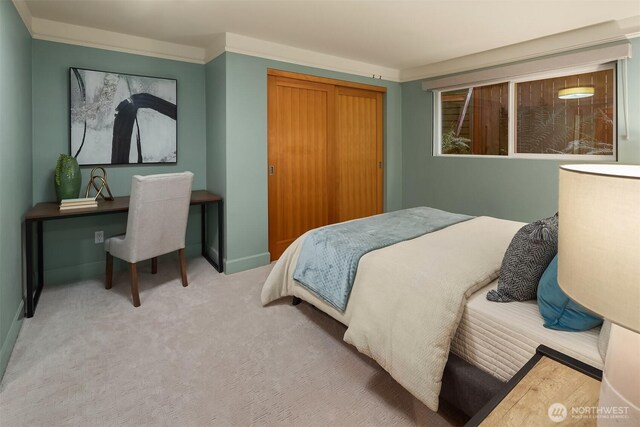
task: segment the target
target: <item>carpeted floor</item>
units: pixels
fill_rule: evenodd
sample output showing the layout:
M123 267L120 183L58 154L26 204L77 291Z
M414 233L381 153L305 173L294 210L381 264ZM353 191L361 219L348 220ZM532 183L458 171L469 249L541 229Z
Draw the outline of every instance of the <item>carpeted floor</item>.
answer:
M150 266L144 266L140 274L141 308L134 309L130 301L128 276L125 271L115 275L113 290L105 290L101 278L44 289L35 317L25 320L0 388L0 423L3 427L27 425L165 425L169 426L228 425L306 425L329 426L378 425L449 425L460 422L452 415L443 416L430 411L400 386L376 364L342 341L343 326L306 303L291 307L290 298L264 308L260 304L260 288L270 270L269 266L229 276L219 274L201 258L189 261L189 288L180 285L176 259L160 259L158 275L150 275Z

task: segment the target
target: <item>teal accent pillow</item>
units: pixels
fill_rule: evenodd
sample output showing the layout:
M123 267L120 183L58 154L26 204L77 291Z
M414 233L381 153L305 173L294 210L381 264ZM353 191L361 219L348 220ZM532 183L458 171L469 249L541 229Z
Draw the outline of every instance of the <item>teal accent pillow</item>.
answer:
M544 325L546 328L563 331L571 331L575 332L588 330L601 325L604 320L572 300L563 292L559 286L557 279L558 263L558 256L556 255L547 268L540 279L537 291L537 297L539 310L544 320Z

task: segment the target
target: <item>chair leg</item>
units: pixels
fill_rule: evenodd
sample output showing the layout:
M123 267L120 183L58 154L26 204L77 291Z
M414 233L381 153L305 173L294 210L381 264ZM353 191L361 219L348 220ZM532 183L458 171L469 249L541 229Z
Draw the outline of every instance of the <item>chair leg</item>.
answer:
M188 286L188 282L186 268L186 262L185 258L184 249L179 249L178 254L179 252L180 267L182 283L183 287L187 287Z
M137 263L130 263L131 283L132 298L134 307L140 307L140 302L138 286Z
M153 257L151 260L151 264L152 264L151 270L152 274L156 274L157 272L157 261L158 261L157 257Z
M113 257L108 251L106 254L106 278L105 289L111 289L112 287L113 271Z

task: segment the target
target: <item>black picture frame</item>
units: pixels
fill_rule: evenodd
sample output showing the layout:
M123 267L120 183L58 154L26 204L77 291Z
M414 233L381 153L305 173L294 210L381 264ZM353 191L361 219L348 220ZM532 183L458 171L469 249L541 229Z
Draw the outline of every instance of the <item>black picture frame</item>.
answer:
M176 165L178 160L178 84L177 79L98 70L70 66L68 71L69 85L68 107L69 115L69 155L76 157L81 167L110 166ZM135 152L135 162L130 159Z

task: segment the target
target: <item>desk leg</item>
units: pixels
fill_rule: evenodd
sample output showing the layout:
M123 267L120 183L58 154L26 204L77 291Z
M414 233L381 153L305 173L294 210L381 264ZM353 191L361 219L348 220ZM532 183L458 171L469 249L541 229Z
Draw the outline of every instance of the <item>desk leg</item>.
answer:
M201 204L201 255L219 272L223 271L222 261L223 257L223 227L222 229L223 221L223 216L222 201L218 201L218 242L219 246L218 255L218 263L212 260L207 251L206 243L207 239L207 226L206 203Z
M205 259L209 260L209 258L206 247L207 237L206 222L207 224L206 207L206 203L202 203L201 206L201 254Z
M43 221L37 221L37 237L38 277L38 283L35 294L34 301L34 313L37 306L44 284L44 266L43 243Z
M33 278L34 274L33 265L33 225L31 221L27 220L25 223L25 232L26 248L25 252L26 260L26 294L25 317L29 318L33 317L34 310L33 291Z
M34 290L34 272L33 249L33 221L25 221L26 257L26 294L25 317L29 318L33 317L41 293L43 288L44 280L43 257L43 222L36 220L37 236L37 275L37 285Z
M224 247L224 216L223 199L218 202L218 267L219 265L218 271L223 272Z

